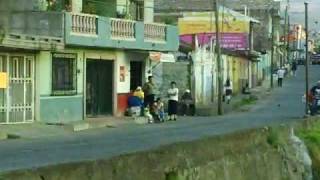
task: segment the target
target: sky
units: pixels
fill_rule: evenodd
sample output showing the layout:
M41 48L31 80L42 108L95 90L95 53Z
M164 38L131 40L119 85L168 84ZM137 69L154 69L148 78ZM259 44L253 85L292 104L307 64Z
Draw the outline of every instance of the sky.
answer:
M297 23L305 25L304 24L305 14L304 15L305 10L304 3L305 1L303 0L290 0L290 13L291 23ZM309 2L309 25L311 30L315 30L320 31L320 4L320 0L309 0L306 2ZM314 24L317 20L319 22L318 24Z

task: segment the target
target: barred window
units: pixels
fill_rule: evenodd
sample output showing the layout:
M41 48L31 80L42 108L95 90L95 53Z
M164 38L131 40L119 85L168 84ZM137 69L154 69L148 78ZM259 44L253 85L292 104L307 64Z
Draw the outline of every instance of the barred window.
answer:
M54 53L52 57L52 94L55 95L73 95L77 93L76 90L76 84L77 80L76 71L76 55L74 54L60 54Z

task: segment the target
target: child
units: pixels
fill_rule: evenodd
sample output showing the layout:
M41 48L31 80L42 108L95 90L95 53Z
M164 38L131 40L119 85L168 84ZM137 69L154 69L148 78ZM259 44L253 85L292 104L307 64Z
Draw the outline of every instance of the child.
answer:
M152 114L150 113L149 106L148 106L144 108L144 118L145 116L148 120L148 123L153 123L154 121Z
M152 112L152 114L154 118L155 119L161 122L165 121L164 120L164 106L162 100L161 102L161 98L157 98L156 102L153 103Z

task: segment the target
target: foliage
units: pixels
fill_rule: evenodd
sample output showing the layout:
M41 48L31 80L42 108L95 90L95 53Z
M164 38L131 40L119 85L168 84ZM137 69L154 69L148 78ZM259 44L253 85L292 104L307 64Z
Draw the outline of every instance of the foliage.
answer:
M275 148L279 147L282 143L280 142L282 142L280 137L281 137L278 130L271 128L271 129L268 135L267 139L267 143Z
M298 136L302 138L306 144L310 153L312 159L313 167L313 174L315 179L319 179L320 177L320 122L316 121L317 122L312 122L310 128L303 128L298 131Z

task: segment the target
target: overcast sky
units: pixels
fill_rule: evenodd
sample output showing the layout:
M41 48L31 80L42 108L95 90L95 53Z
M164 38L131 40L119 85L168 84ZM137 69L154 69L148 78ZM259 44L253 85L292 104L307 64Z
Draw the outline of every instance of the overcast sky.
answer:
M290 3L290 11L291 23L299 23L304 25L304 17L305 19L304 10L305 10L304 3L306 1L302 0L291 0ZM319 32L320 28L320 0L309 0L309 24L310 28L314 29L316 28ZM317 26L314 21L318 21L319 22Z

